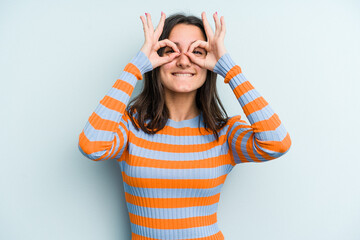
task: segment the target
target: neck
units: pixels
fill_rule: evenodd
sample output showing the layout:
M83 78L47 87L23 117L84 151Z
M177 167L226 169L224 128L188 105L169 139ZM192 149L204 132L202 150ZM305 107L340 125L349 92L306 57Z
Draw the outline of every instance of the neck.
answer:
M165 99L166 105L169 110L170 115L170 119L174 120L175 121L181 121L194 118L200 114L200 110L196 107L195 96L196 98L196 91L194 91L190 93L176 93L172 92L172 93L165 92Z

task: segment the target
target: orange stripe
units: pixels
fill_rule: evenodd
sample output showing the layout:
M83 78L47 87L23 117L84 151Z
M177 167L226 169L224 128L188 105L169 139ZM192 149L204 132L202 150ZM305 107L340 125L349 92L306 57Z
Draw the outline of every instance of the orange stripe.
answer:
M227 83L234 77L243 71L241 70L240 66L236 65L232 67L227 73L224 79L224 82Z
M122 148L120 147L123 146L125 143L125 137L120 129L121 128L116 128L116 131L118 135L120 140L120 144L119 147L114 156L117 156ZM127 128L123 122L119 122L121 123L119 124L123 129L126 133L128 137L129 132ZM122 119L126 121L125 113L122 117Z
M275 113L270 119L258 122L252 125L253 131L254 131L249 138L246 143L246 148L247 152L251 159L255 162L261 162L265 161L256 157L255 152L263 157L264 159L269 160L276 159L271 156L260 148L254 148L255 144L254 143L254 134L257 130L259 132L264 130L269 131L275 130L279 126L275 126L273 122L280 121L277 115ZM290 147L291 143L290 137L287 135L282 142L276 141L266 141L256 140L259 145L265 149L277 152L284 152ZM239 157L242 162L250 162L246 158L242 151L241 147L241 143L244 137L251 129L250 129L241 133L238 137L235 144L236 151ZM229 145L233 140L233 138L236 132L240 129L241 124L235 128L229 138ZM251 126L242 125L242 127L249 127Z
M255 156L254 151L258 150L256 149L254 149L255 144L254 143L254 133L252 133L246 143L246 150L250 158L255 162L261 162L266 161L260 159ZM261 152L263 153L262 156L263 157L267 160L271 160L275 158L271 157L266 153L262 151ZM261 155L259 152L258 153ZM240 146L239 147L240 149Z
M125 196L126 202L135 205L143 207L156 208L182 208L186 207L205 206L211 205L219 202L220 197L220 193L217 194L213 196L205 197L200 197L178 198L152 198L136 196L130 194L126 192L125 191Z
M243 120L241 120L241 116L239 115L237 115L230 119L229 121L230 126L227 132L227 136L228 135L228 131L230 131L232 127L235 122L239 122L243 124L241 125L239 125L234 128L231 134L228 139L229 145L229 152L233 166L234 166L238 163L235 162L234 155L231 145L235 134L240 128L249 128L249 130L247 130L239 135L236 142L235 143L235 150L241 161L242 160L244 162L248 162L242 153L242 152L237 149L237 146L240 146L242 139L247 132L251 131L251 127L248 123Z
M206 237L201 238L197 238L185 239L188 240L224 240L224 236L220 230L219 232L213 235ZM157 240L159 239L145 237L132 232L131 240Z
M166 125L165 127L158 132L157 133L157 134L161 134L175 136L196 136L207 135L211 135L214 133L210 132L206 131L207 130L203 127L200 127L200 132L198 127L194 128L187 127L177 128L176 128Z
M136 135L131 132L129 132L129 133L131 137L131 143L137 146L145 149L149 149L154 151L158 151L174 153L186 153L201 152L206 151L217 146L222 143L226 142L226 135L223 135L219 137L219 142L214 141L209 143L197 144L172 144L155 142L149 141L145 139L136 137Z
M245 104L243 108L244 112L246 115L247 116L253 113L254 112L261 110L268 105L268 104L265 99L261 96L246 104Z
M228 155L221 155L214 157L207 158L198 160L180 161L166 160L162 160L150 158L136 156L131 154L127 163L132 166L139 167L146 167L168 169L183 169L206 168L212 168L221 166L229 164L229 160Z
M236 164L233 154L232 148L230 146L229 148L228 155L229 155L232 167L233 166L237 165Z
M249 81L246 81L242 83L235 87L233 91L237 99L241 96L248 92L249 91L255 88L253 86Z
M275 113L268 119L262 120L252 124L252 127L255 133L256 132L273 131L277 129L281 124L281 122L277 114Z
M185 188L183 189L190 188L203 189L212 188L224 183L227 175L226 174L216 178L210 179L167 179L145 178L140 178L128 176L124 171L123 173L123 180L129 185L134 187L151 188Z
M118 112L122 114L125 112L126 105L122 102L107 95L100 101L101 104L110 109Z
M108 151L101 157L95 160L97 161L109 156L111 155L108 156L109 151L114 143L114 148L112 149L111 154L113 154L117 143L117 141L116 136L113 141L90 141L86 136L83 130L79 136L79 144L82 149L86 154L90 154L101 151L106 150ZM117 123L113 122L113 121L101 119L98 115L94 112L90 118L89 119L90 124L96 129L99 130L103 130L112 131L113 127L116 127ZM122 132L121 132L119 128L116 128L115 130L119 136L120 142L119 148L114 156L116 156L120 151L121 147L124 143L124 136ZM101 129L100 126L100 121L107 122L107 125Z
M125 161L127 160L129 155L128 149L127 146L124 150L124 151L120 157L120 158L117 159L118 162Z
M128 82L121 79L117 79L117 80L113 86L113 88L120 90L126 93L130 97L134 89L134 86L132 85Z
M85 153L90 155L91 154L95 152L101 151L106 149L110 149L112 144L112 142L104 141L89 141L89 140L84 133L84 131L82 131L79 137L79 144L81 148Z
M288 150L289 150L289 149L292 144L292 142L289 134L288 132L285 138L284 138L282 142L283 142L283 147L286 148L282 151L280 152L284 152Z
M134 64L130 63L129 63L125 66L124 71L125 71L130 73L134 75L138 80L142 80L142 75L140 71Z
M91 116L90 116L88 121L92 126L94 128L97 130L112 131L117 128L118 125L119 124L114 121L105 119L103 119L98 115L97 115L94 111Z
M217 214L215 213L211 215L207 216L201 216L185 218L177 219L159 219L140 216L133 214L129 212L130 221L134 224L145 227L159 229L183 229L197 227L202 227L211 225L216 223L217 221Z
M247 160L246 158L242 151L241 146L241 144L245 135L249 132L253 130L251 129L247 130L246 130L241 133L237 138L235 144L235 148L236 152L239 157L242 163L243 162L249 162L248 158ZM241 127L240 126L235 129L235 130L239 130L237 129ZM237 131L234 131L234 135L235 133ZM233 139L232 137L231 139Z
M109 153L109 158L114 157L117 155L113 155L115 148L116 150L117 142L117 138L115 135L114 138L112 142L112 148L110 154ZM119 137L119 141L121 141L120 138L122 137ZM108 151L111 149L107 150Z
M281 153L283 153L287 151L291 145L291 140L289 134L287 133L286 137L281 142L279 141L265 141L257 140L257 142L262 148L273 151ZM259 148L258 150L262 152L261 148L260 150Z

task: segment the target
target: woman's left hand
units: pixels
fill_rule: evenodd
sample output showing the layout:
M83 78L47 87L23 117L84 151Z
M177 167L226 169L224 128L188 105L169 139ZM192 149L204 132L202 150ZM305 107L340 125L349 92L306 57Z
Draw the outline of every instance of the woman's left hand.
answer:
M224 18L222 15L219 22L217 13L214 13L213 16L215 23L216 29L214 34L208 22L206 17L205 12L202 12L202 18L207 38L207 43L206 41L198 40L191 44L189 49L187 53L185 53L191 60L194 63L198 65L203 68L211 70L212 72L218 60L227 52L224 45L224 39L226 30ZM205 58L199 57L192 53L194 49L198 47L203 48L208 52Z

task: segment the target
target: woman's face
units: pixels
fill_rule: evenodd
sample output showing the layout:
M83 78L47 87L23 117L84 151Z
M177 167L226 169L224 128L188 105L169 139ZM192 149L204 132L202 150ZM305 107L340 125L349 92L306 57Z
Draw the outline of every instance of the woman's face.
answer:
M196 92L204 83L206 79L207 70L206 68L202 68L191 61L184 53L187 52L191 44L196 40L201 40L206 41L200 28L194 25L178 24L171 30L168 39L176 44L179 49L181 54L172 61L160 66L159 73L160 80L163 85L165 90L165 94L180 93L185 93ZM196 57L203 58L207 57L205 49L197 47L193 51ZM165 47L164 52L164 56L175 51L169 47Z

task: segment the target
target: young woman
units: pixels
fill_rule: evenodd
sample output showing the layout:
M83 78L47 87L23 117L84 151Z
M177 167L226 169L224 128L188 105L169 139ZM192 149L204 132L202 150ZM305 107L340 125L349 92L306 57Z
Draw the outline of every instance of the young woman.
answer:
M217 208L220 196L220 190L233 167L240 163L251 162L264 162L280 157L288 151L291 145L291 139L278 116L244 76L239 66L234 63L224 46L225 26L224 17L219 18L216 12L213 16L216 28L213 32L203 11L201 18L176 14L166 18L164 12L155 31L149 13L141 17L145 36L145 42L141 49L126 66L118 79L89 118L79 137L79 148L83 155L95 161L115 159L119 162L122 175L133 240L176 239L220 240L225 238L217 224ZM251 125L245 121L238 115L228 118L217 94L216 85L217 73L224 77L224 83L230 86ZM130 97L137 82L142 79L145 74L143 91L129 103Z

